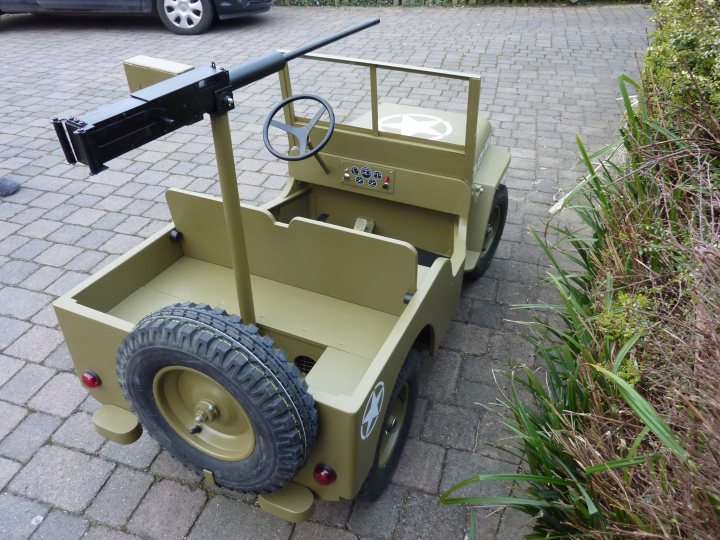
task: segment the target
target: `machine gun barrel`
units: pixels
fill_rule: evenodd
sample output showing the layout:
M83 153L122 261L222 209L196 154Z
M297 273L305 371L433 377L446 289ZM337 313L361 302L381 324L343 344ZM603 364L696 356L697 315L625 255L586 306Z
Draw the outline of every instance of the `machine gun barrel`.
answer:
M133 93L127 98L78 117L53 121L55 129L68 163L79 161L88 166L93 174L103 170L106 162L180 128L198 122L206 114L222 115L234 108L233 91L281 70L288 61L379 23L379 18L373 18L288 52L274 52L227 70L213 66L199 67Z
M268 54L260 58L235 67L229 70L230 82L233 90L240 88L265 77L282 69L287 62L296 58L375 25L380 22L380 18L373 18L347 28L341 31L322 38L293 50L285 52L276 52Z

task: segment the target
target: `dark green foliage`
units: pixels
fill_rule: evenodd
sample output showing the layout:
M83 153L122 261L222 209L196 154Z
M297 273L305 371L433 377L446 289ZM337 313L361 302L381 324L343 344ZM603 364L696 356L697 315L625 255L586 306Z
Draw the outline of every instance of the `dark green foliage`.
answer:
M551 222L538 240L553 265L560 304L523 306L551 312L562 324L538 318L528 338L545 364L544 373L524 368L510 374L514 391L501 404L517 440L514 452L524 457L527 475L478 475L446 492L441 499L446 503L507 505L535 516L534 538L717 538L720 527L720 329L720 81L718 7L713 1L674 0L657 4L659 27L644 67L642 87L624 75L619 81L627 119L617 142L591 155L579 139L580 158L588 173L565 200L565 211L575 212L585 226L579 229L559 228ZM478 481L516 480L526 492L517 498L451 497L456 490Z

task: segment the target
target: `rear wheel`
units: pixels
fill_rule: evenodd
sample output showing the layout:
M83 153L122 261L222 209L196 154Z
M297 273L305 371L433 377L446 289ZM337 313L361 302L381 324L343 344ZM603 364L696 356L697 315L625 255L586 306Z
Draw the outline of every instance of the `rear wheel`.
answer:
M260 493L277 490L287 484L306 461L317 437L318 420L313 400L295 366L287 362L283 352L272 347L272 340L267 336L261 336L256 326L243 324L240 318L205 305L179 304L164 308L142 320L123 342L119 350L117 368L119 381L126 398L143 426L161 445L186 466L200 474L209 471L218 485L242 491Z
M183 35L190 35L199 34L205 31L209 28L213 21L215 14L214 8L212 0L157 0L157 11L161 20L166 27L175 33Z
M382 493L390 481L401 456L410 428L412 419L417 401L419 384L419 352L411 350L401 370L395 383L384 419L372 467L357 496L358 500L368 502L376 500Z

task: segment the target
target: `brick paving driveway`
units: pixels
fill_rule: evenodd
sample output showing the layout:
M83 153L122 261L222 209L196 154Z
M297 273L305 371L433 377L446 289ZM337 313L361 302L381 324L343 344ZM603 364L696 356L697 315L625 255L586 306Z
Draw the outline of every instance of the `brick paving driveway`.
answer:
M219 25L201 37L175 37L152 19L1 17L0 26L0 173L24 184L19 193L0 202L0 538L225 538L463 538L471 518L466 508L437 506L438 492L473 473L516 470L518 463L486 444L504 437L498 419L480 406L499 396L491 371L534 359L509 319L527 318L509 306L553 296L535 278L545 272L541 255L527 231L544 223L559 187L566 189L575 181L576 132L596 146L610 138L619 119L616 76L637 73L637 56L645 48L648 11L640 6L626 6L450 9L390 9L275 8L266 16ZM464 290L461 307L437 358L425 358L421 397L409 442L391 487L375 505L346 502L318 504L313 520L295 527L261 512L250 497L210 490L145 436L129 448L105 441L93 432L90 415L96 406L77 382L50 304L57 296L164 225L169 217L163 193L170 186L217 193L208 124L183 129L111 163L111 170L89 178L86 167L65 165L48 120L53 116L80 113L126 95L121 61L136 54L149 54L196 65L215 61L228 67L275 48L295 46L370 16L381 16L382 24L355 38L327 47L323 52L482 73L482 106L494 126L496 142L510 148L514 158L506 178L511 198L509 222L496 259L485 278ZM260 203L278 195L286 169L263 148L259 123L278 95L275 77L237 92L234 134L243 198ZM478 538L516 538L524 528L522 514L478 511ZM350 84L325 91L307 74L302 85L325 95L345 113L355 107ZM456 89L421 85L411 99L457 107ZM509 495L512 485L479 487L483 494Z

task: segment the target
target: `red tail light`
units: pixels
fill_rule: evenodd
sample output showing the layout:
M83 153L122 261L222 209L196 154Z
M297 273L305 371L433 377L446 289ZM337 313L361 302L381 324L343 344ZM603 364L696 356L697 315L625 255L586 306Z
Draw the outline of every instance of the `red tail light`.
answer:
M102 384L100 377L94 372L90 370L85 370L81 377L81 381L84 386L88 388L96 388Z
M323 464L317 464L314 469L313 475L315 480L322 486L326 486L330 485L335 482L337 478L337 474L330 466Z

